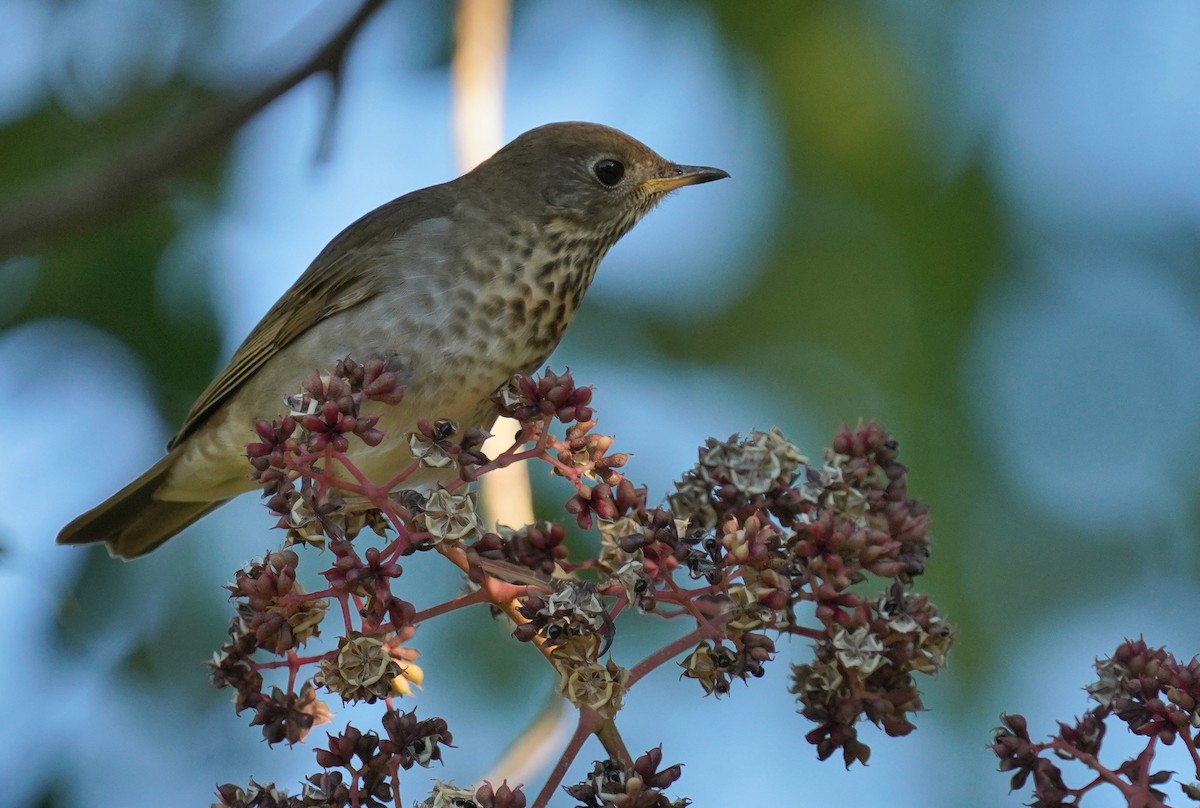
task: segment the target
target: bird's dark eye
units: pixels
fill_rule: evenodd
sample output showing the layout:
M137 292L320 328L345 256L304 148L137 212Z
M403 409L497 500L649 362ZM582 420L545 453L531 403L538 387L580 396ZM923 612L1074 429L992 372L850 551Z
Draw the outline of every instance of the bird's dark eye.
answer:
M621 180L625 171L625 167L621 162L610 159L602 159L594 165L593 170L598 180L603 184L610 187L617 185Z

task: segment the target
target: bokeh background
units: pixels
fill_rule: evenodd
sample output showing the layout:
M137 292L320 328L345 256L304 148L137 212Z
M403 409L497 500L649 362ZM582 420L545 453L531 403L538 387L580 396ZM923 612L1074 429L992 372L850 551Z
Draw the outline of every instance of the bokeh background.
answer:
M1189 2L833 0L517 1L504 109L508 136L549 120L590 119L623 128L674 160L724 166L733 178L673 197L613 251L553 362L593 385L603 428L634 454L629 473L661 497L706 437L777 425L815 456L840 422L877 417L899 437L914 494L932 504L936 540L925 586L960 630L949 671L925 686L928 707L912 736L896 740L864 727L874 754L867 769L817 762L786 688L787 661L805 658L804 645L783 646L770 674L718 702L664 669L634 689L623 727L633 750L664 744L666 758L687 763L677 791L701 805L1018 806L985 747L1001 710L1026 713L1037 736L1084 710L1092 660L1139 633L1187 658L1199 649L1196 454L1200 442L1200 6ZM6 704L0 723L0 803L16 806L208 805L216 782L274 781L291 789L314 768L310 745L269 750L207 683L204 661L221 643L229 613L221 586L244 561L276 542L253 495L224 508L148 558L128 565L52 543L58 527L151 464L188 405L257 319L340 227L389 198L455 176L449 124L453 4L390 0L354 42L336 109L326 79L308 79L179 170L162 175L132 207L103 206L65 232L0 243L0 383L9 397L0 468L0 690ZM0 227L51 177L79 181L126 149L149 149L148 131L260 86L302 60L353 9L334 0L0 0ZM460 743L440 769L407 777L406 801L420 798L430 775L466 784L479 777L549 693L545 667L481 615L457 615L418 638L428 679L417 701L421 715L443 715ZM430 558L406 565L419 604L457 586ZM630 625L628 664L671 632ZM538 478L539 509L549 515L566 493ZM1169 751L1162 767L1187 770ZM576 768L601 755L590 745ZM1088 804L1118 804L1097 792Z

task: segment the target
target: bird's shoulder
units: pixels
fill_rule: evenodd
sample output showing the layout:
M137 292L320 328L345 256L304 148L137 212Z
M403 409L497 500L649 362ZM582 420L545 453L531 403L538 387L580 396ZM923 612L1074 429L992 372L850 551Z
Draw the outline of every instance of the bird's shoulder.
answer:
M279 350L286 346L323 319L366 302L387 287L393 287L405 272L408 251L396 245L415 235L419 242L444 238L456 213L455 195L449 182L404 195L365 214L334 237L282 297L273 305L237 349L227 365L196 400L178 432L167 445L170 450L190 436ZM385 261L389 267L386 276L378 270ZM298 377L310 369L297 368Z

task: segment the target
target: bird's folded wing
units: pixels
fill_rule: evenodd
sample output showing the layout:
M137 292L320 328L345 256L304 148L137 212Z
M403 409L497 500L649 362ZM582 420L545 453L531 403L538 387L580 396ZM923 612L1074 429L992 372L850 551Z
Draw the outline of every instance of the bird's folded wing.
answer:
M447 213L448 197L436 186L421 193L405 195L367 214L345 229L324 249L290 289L277 301L237 350L226 367L208 386L193 405L180 429L167 445L169 451L190 436L275 354L321 320L369 300L379 292L378 273L372 265L384 258L379 242L401 238L405 232L431 216L443 216Z

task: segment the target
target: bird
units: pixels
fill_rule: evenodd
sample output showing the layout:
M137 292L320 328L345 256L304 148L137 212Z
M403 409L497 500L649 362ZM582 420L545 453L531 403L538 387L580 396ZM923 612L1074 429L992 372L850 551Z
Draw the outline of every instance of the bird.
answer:
M243 341L226 366L199 396L158 462L107 500L68 523L56 537L59 544L105 543L112 556L128 560L146 554L231 498L255 487L245 452L255 421L284 413L284 401L313 370L331 370L339 359L381 359L399 376L405 391L398 405L376 404L380 430L398 435L413 429L418 419L447 419L463 428L490 428L497 415L492 396L516 374L532 372L549 357L578 308L606 251L672 190L729 177L723 169L672 163L622 131L596 123L558 122L526 131L460 178L406 194L367 213L335 236ZM388 479L412 460L407 442L395 439L351 450L350 458L370 479Z

